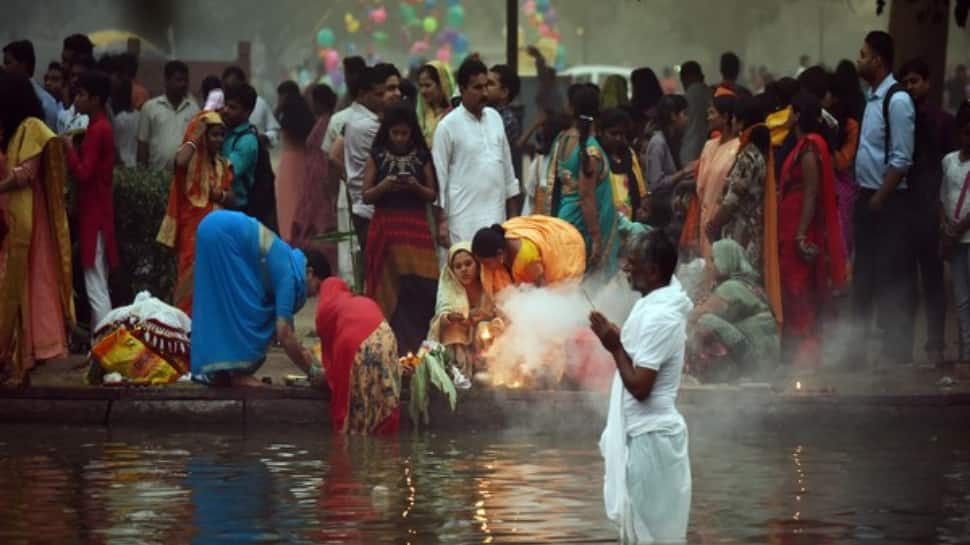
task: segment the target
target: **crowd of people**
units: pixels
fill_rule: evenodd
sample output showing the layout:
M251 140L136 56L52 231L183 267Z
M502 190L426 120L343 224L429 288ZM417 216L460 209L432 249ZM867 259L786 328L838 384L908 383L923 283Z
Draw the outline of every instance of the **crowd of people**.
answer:
M912 361L918 278L927 308L929 361L942 364L945 311L943 259L951 261L963 349L970 352L969 213L964 210L970 143L970 107L952 79L947 84L947 105L958 110L955 117L932 103L928 63L914 58L893 74L894 50L890 35L875 31L865 37L858 62L843 61L834 69L803 65L796 76L755 81L756 95L740 84L741 60L731 52L721 56L719 83L710 86L696 60L679 65L680 95L665 69L662 79L645 66L624 77L570 85L560 101L555 73L533 47L538 76L537 123L526 129L515 105L522 85L514 69L470 56L454 71L436 60L403 74L391 63L366 64L360 56L343 59L348 95L339 98L327 85L279 84L275 111L256 92L239 66L203 78L196 102L187 64L172 60L164 66L164 93L153 98L137 80L138 59L128 54L94 57L92 43L83 34L65 38L60 62L50 63L42 85L34 79L36 60L30 41L8 43L0 76L3 157L0 180L0 366L5 382L26 383L33 363L65 355L75 318L71 244L77 242L93 336L111 308L107 276L118 264L111 177L115 165L138 166L170 175L167 207L156 240L175 252L177 276L173 293L160 294L193 319L192 376L205 383L257 384L252 376L272 342L280 344L299 367L332 383L331 367L350 373L358 356L374 368L343 386L360 395L378 381L388 393L400 390L398 361L378 363L371 355L416 353L425 339L440 341L466 374L481 367L478 330L496 317L495 298L505 286L521 284L548 285L585 279L607 282L625 266L624 240L657 229L677 243L681 262L703 257L708 272L688 321L688 370L706 381L763 375L786 361L806 370L820 366L833 298L851 292L854 340L845 365L866 367L866 338L881 332L880 363ZM333 240L341 199L346 197L363 276L362 293L326 310L338 325L319 320L324 370L294 336L293 316L322 283L334 295L350 289L330 273L338 258ZM385 417L395 395L387 394L376 409L365 399L348 402ZM64 195L75 193L76 223L71 227ZM272 148L279 148L279 164L269 164Z

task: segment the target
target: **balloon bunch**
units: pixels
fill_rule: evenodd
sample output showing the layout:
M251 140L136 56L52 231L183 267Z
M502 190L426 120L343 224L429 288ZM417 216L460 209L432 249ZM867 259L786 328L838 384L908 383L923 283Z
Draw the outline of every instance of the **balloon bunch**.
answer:
M442 2L444 11L439 8L437 0L402 0L399 4L399 10L403 24L402 39L408 47L410 57L409 64L414 65L421 64L434 47L434 58L445 63L460 62L468 53L469 41L467 36L462 30L465 18L465 9L460 0L449 0ZM423 7L423 14L418 14L419 7Z
M555 51L555 57L554 64L557 70L565 69L566 55L565 46L560 42L561 36L556 27L558 15L550 0L522 0L521 5L522 20L526 23L526 42L539 44L540 48Z
M326 26L316 32L317 55L330 83L336 88L343 84L343 74L340 60L342 56L358 54L357 37L361 35L370 36L363 53L370 63L378 60L377 51L387 49L391 36L388 30L399 26L400 46L407 49L411 66L423 63L430 57L449 64L461 62L469 51L469 40L463 29L466 12L461 0L399 0L397 14L401 21L392 20L395 14L385 4L385 0L359 0L360 9L355 13L349 11L344 14L342 31L346 32L339 39L334 27ZM548 0L538 0L543 3L548 4Z

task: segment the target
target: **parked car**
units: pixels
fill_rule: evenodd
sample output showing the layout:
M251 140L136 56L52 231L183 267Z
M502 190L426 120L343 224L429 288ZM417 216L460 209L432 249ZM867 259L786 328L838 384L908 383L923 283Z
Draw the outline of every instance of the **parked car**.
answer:
M597 85L602 86L608 76L615 75L619 75L625 78L628 84L628 89L630 89L629 81L632 68L612 65L577 65L569 68L559 73L560 76L569 78L571 83L593 83Z

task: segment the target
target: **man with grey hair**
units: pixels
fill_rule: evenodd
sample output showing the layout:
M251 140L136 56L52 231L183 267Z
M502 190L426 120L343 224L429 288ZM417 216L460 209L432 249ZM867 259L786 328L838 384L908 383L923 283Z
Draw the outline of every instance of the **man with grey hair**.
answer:
M685 540L691 500L691 478L686 424L675 405L684 363L687 319L693 305L673 274L678 260L676 246L661 229L633 235L629 241L624 268L634 288L643 294L621 329L595 310L590 316L591 327L613 359L617 368L612 387L606 426L600 441L600 449L605 461L604 497L607 516L619 525L621 542L645 543Z

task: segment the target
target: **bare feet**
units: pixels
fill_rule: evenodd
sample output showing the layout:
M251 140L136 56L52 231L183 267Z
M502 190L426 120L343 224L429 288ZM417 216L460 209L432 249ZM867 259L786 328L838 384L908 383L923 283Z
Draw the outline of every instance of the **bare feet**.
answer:
M231 386L236 387L261 388L265 387L267 385L252 375L246 374L232 373L230 376L230 382Z

